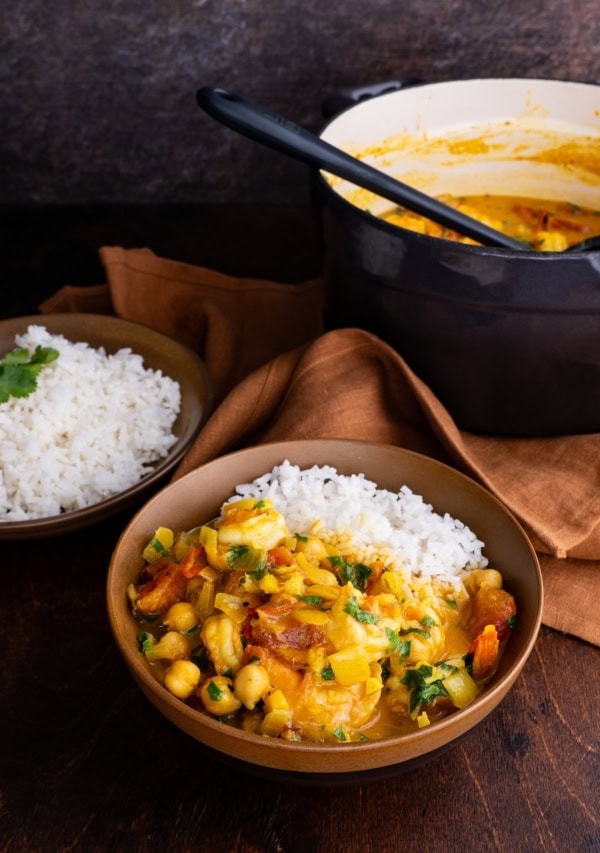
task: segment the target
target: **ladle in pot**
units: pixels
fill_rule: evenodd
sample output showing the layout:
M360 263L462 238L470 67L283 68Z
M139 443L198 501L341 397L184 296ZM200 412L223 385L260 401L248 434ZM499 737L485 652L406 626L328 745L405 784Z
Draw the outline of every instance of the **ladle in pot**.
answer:
M236 94L214 87L203 87L197 91L197 102L204 111L224 124L250 138L311 165L334 174L393 202L486 245L522 251L527 248L524 244L393 178L330 144L286 118L245 100Z
M216 87L203 87L197 91L197 102L202 109L222 123L250 138L317 168L326 170L376 194L485 245L524 251L528 249L526 245L413 188L335 147L284 117L243 99L238 95ZM600 251L600 235L570 246L566 251L570 253Z

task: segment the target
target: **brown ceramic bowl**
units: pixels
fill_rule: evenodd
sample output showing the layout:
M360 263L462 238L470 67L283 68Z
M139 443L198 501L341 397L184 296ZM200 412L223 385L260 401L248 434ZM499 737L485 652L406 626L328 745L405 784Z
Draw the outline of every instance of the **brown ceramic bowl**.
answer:
M118 647L135 680L151 703L171 722L227 760L263 776L310 784L344 784L396 774L424 762L457 742L487 716L507 694L531 653L539 630L542 604L542 580L535 552L517 521L495 497L471 480L451 468L419 454L390 446L344 440L305 440L262 445L222 457L177 480L155 495L135 516L121 536L111 559L107 584L107 602L110 622ZM165 525L177 530L189 529L216 516L222 503L233 494L236 485L255 479L286 459L302 468L315 464L332 466L343 474L363 473L381 487L396 491L405 484L432 504L436 512L448 512L464 521L486 544L485 552L492 564L500 570L517 601L518 623L495 678L486 691L465 709L414 733L377 741L339 745L297 743L244 733L185 705L157 682L137 647L139 625L130 613L126 593L127 585L136 581L142 565L141 551L158 526Z
M128 489L88 507L54 516L19 522L0 522L0 540L38 538L69 532L98 522L144 498L151 489L163 485L163 479L180 460L210 412L212 405L212 390L208 374L203 362L194 352L171 338L143 325L107 315L67 313L63 314L37 315L15 318L0 322L0 355L13 349L16 335L24 333L31 324L42 325L52 334L61 334L73 342L85 342L94 348L103 347L109 354L128 346L133 352L142 356L146 367L158 369L180 383L181 391L181 409L173 428L177 440L170 449L168 455L158 463L152 471Z

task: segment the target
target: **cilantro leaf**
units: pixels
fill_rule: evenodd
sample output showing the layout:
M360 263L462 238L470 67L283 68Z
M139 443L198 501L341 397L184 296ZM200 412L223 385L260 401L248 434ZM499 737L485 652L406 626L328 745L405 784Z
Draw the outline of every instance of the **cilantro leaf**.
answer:
M229 549L226 558L228 563L231 565L249 552L250 550L249 546L245 545L232 545Z
M353 595L344 606L344 611L360 622L366 624L373 624L379 622L379 617L372 613L361 610L358 603Z
M15 348L0 359L0 403L6 402L11 397L20 398L28 396L36 390L37 384L37 377L43 366L54 361L59 357L59 353L56 349L48 347L42 347L38 345L31 356L26 348Z
M410 654L411 644L410 640L406 641L402 640L398 632L390 628L386 628L387 637L389 641L389 645L386 653L397 652L399 656L403 658L408 656Z
M326 681L330 681L335 680L335 677L332 666L329 664L321 670L321 678Z
M426 680L431 677L433 670L431 666L427 665L423 665L417 668L407 670L401 682L410 689L410 697L409 710L411 714L417 710L420 705L428 705L434 702L436 698L448 695L441 679L430 682Z
M138 637L138 646L143 655L146 656L150 653L156 641L153 635L147 632L142 632Z
M210 697L214 701L219 701L223 696L223 691L215 682L211 680L208 686L207 691Z
M368 579L372 573L372 570L364 564L359 562L352 564L349 563L342 557L334 555L329 557L329 561L338 568L338 576L341 583L343 585L349 582L357 589L361 591L365 590Z
M324 599L322 596L316 595L297 595L298 599L312 606L317 606L323 603Z
M412 633L420 635L426 639L429 639L431 635L429 631L428 631L414 627L410 627L408 628L399 630L398 632L399 636L405 636Z

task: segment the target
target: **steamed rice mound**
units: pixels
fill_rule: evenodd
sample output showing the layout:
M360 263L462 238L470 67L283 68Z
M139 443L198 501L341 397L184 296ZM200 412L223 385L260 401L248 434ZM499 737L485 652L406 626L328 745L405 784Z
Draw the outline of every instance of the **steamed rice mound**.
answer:
M0 521L15 522L51 516L89 506L131 487L152 470L158 461L166 456L177 439L172 429L180 409L181 397L179 384L159 371L145 368L142 357L125 348L112 355L83 343L72 343L61 335L52 335L42 326L31 325L25 334L16 337L15 345L33 352L38 345L55 348L60 354L58 359L40 370L37 389L25 398L11 398L0 406Z
M461 521L447 514L441 515L405 485L396 493L379 488L362 474L341 475L332 466L316 466L303 470L287 461L250 483L238 485L235 490L239 497L269 498L286 519L290 532L313 533L342 550L347 547L364 561L380 559L413 578L432 578L455 583L461 573L486 566L489 561L482 554L484 543Z

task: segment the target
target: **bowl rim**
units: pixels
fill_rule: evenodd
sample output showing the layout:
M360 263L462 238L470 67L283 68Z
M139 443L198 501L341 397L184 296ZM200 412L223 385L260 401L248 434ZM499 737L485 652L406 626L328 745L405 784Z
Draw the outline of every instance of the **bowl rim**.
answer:
M202 400L202 411L194 427L182 438L178 437L168 452L148 473L126 489L87 506L59 514L21 521L0 521L0 541L47 535L54 532L60 533L75 530L94 522L97 518L106 517L131 504L140 493L144 492L160 480L177 465L190 447L213 409L213 389L211 377L202 358L190 348L168 335L144 324L114 315L89 312L59 312L44 314L26 315L0 320L0 332L15 335L23 333L29 325L44 325L51 334L66 334L61 331L62 324L86 326L91 323L98 327L99 332L105 330L134 331L177 351L186 357L199 383L198 400ZM89 344L83 332L80 340ZM89 345L98 348L104 344L96 343ZM121 347L129 346L124 339ZM117 351L109 347L106 352ZM132 352L137 353L133 345Z
M299 758L318 755L323 763L305 768L298 765L294 770L303 773L317 773L325 775L340 771L340 756L354 754L372 754L372 767L382 768L424 755L430 751L431 728L427 727L407 734L369 741L338 744L284 741L242 731L189 706L171 694L154 677L134 646L121 643L116 629L118 618L118 599L122 593L121 608L125 601L125 591L116 589L114 580L119 555L130 529L151 506L162 499L167 492L184 487L185 483L210 472L210 467L266 447L286 458L300 445L352 445L363 450L373 449L393 451L400 457L409 457L433 467L443 469L464 482L503 513L519 535L528 552L535 575L538 594L531 626L518 658L511 666L510 670L483 691L469 706L435 722L435 732L453 734L443 745L463 736L482 720L502 699L521 672L535 645L541 624L543 601L543 581L538 557L529 538L517 518L493 493L470 477L447 464L418 452L388 444L354 439L303 439L298 440L267 442L227 453L205 463L169 484L153 495L146 504L137 511L118 538L109 563L106 585L106 598L109 623L119 651L141 689L152 703L157 692L170 711L164 715L173 722L200 725L215 734L220 745L197 739L235 758L240 756L230 746L237 743L250 744L261 750L262 766L275 769L289 769L289 762L284 764L276 758L284 750L292 749ZM326 759L335 759L328 768Z

